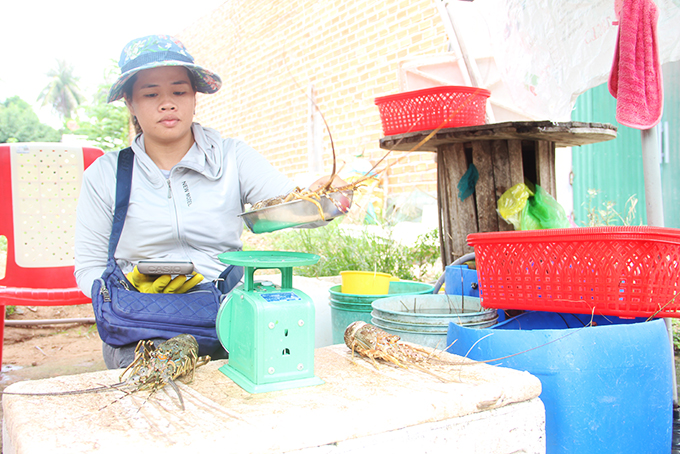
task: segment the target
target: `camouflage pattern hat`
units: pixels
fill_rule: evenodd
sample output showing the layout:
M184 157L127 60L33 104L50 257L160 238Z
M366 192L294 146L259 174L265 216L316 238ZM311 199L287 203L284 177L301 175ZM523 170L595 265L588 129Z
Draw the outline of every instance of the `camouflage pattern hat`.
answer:
M117 81L111 87L107 103L123 98L123 88L125 84L133 75L142 70L164 66L181 66L185 67L194 74L197 91L210 94L218 91L222 83L218 75L195 64L193 58L180 41L167 35L151 35L130 41L124 48L121 54L119 62L121 74Z

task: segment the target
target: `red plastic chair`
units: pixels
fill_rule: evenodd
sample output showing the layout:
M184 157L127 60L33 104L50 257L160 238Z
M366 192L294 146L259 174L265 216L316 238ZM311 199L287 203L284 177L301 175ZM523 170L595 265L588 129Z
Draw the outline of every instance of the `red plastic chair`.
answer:
M12 144L0 144L0 234L7 238L7 256L5 277L0 281L0 366L2 363L2 349L4 334L5 306L54 306L84 304L91 304L91 299L85 296L77 287L74 275L74 235L77 199L79 195L83 171L97 158L103 154L102 149L74 146L58 143L16 143Z

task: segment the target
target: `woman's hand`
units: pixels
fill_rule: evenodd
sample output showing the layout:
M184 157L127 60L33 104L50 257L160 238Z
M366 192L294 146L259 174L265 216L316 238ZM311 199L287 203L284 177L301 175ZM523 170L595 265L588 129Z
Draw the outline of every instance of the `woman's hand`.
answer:
M132 285L138 290L143 293L185 293L203 280L203 276L194 272L190 278L184 275L179 275L173 279L170 275L151 276L139 272L136 265L132 272L128 273L126 276Z

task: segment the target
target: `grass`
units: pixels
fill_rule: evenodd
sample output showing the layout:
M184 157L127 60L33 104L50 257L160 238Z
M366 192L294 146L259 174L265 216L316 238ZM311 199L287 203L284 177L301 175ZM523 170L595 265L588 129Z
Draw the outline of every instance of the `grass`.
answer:
M621 215L615 208L615 202L609 201L602 202L601 207L595 205L594 200L600 191L596 189L589 189L587 192L587 201L583 204L586 209L588 221L584 224L588 227L620 225L629 226L637 222L636 208L638 201L636 195L630 196L624 207L624 215Z
M336 276L342 271L374 271L385 272L404 280L426 280L435 272L434 265L440 255L438 232L434 230L417 238L413 246L402 244L394 238L390 227L344 226L339 218L324 227L313 229L292 229L269 234L262 244L263 239L254 249L264 249L303 252L316 254L322 257L317 264L305 267L298 267L294 270L297 275L309 277ZM253 248L246 244L245 249Z
M673 318L671 322L673 329L673 342L674 350L676 354L680 354L680 320L678 319Z
M631 196L626 202L624 209L624 215L622 215L615 210L615 203L610 201L603 202L601 208L596 208L593 202L600 190L588 189L588 198L584 205L586 207L588 220L585 226L592 227L600 226L623 225L628 226L636 224L636 207L638 200L635 195ZM671 320L673 331L673 338L672 340L675 354L680 354L680 320L673 318Z

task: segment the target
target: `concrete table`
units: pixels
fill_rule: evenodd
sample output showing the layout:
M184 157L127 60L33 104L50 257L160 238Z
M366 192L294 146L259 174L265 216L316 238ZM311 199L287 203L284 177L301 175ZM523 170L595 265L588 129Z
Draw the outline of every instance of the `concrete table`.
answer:
M147 400L148 391L120 398L119 392L62 396L3 396L3 454L26 453L154 452L307 453L386 452L545 453L545 416L543 404L538 398L541 391L540 381L529 373L481 364L432 366L432 371L454 381L445 383L426 373L383 365L378 369L364 359L351 357L351 352L342 344L315 350L316 374L326 382L319 386L249 395L217 369L226 361L215 361L197 370L194 382L189 385L179 384L185 403L185 411L180 410L176 396L171 390L159 392ZM79 375L15 383L6 389L12 392L49 392L79 389L116 382L120 371L106 371ZM452 362L469 361L444 352L442 358Z
M552 195L556 196L555 171L555 148L577 146L616 139L617 128L609 124L573 122L534 121L530 122L508 122L466 127L442 129L436 132L422 131L384 137L380 141L380 146L385 149L407 151L416 148L420 151L433 151L437 153L437 173L439 215L441 238L443 266L447 265L466 253L473 251L466 243L467 234L514 229L497 214L497 201L507 189L526 180L539 185ZM464 200L459 199L457 185L472 163L477 168L479 175L474 194Z

